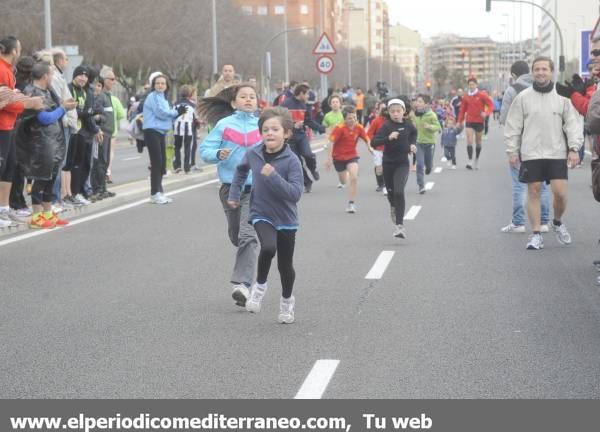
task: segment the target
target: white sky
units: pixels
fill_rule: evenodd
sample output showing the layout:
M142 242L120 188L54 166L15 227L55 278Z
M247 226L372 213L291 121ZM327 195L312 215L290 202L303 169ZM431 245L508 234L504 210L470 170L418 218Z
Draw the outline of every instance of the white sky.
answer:
M469 37L483 37L488 36L497 41L518 41L532 37L532 5L510 3L493 0L491 4L491 12L485 12L485 0L388 0L390 24L401 24L419 32L424 39L442 33L451 33ZM540 22L540 11L535 7L534 16L535 33Z

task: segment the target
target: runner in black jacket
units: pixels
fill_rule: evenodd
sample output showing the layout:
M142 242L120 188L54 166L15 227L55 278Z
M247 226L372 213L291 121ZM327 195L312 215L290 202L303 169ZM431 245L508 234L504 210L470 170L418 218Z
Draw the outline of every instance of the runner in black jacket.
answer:
M401 99L394 98L389 101L387 105L390 119L385 122L374 137L372 145L375 147L383 145L384 149L382 162L384 181L388 193L387 197L391 208L391 215L394 226L393 237L406 238L406 230L403 225L403 220L405 208L405 198L404 191L410 170L409 154L416 152L416 145L417 131L414 125L404 119L405 105Z

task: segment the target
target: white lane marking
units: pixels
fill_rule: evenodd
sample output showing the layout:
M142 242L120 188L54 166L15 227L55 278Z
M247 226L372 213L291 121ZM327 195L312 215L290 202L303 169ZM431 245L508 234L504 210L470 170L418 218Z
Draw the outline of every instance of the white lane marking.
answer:
M42 235L44 235L63 230L76 225L126 210L130 209L149 202L149 198L145 198L125 205L80 218L69 222L69 225L63 228L56 228L48 230L40 230L13 237L6 240L0 241L0 247ZM209 181L186 187L164 194L169 196L174 195L198 188L218 182L218 179L214 179Z
M378 257L376 261L370 270L365 277L365 279L381 279L384 273L392 259L395 253L394 251L382 251Z
M326 148L324 147L322 147L318 149L313 151L314 154L319 153L325 150Z
M427 182L425 185L425 190L432 190L435 183L433 182Z
M339 363L339 360L317 360L295 397L294 399L320 399L333 375Z
M123 161L127 161L136 160L142 158L139 156L134 157L124 158Z
M442 172L443 168L444 167L437 167L434 169L434 173L438 174Z
M421 206L412 206L406 214L404 218L404 220L414 220L421 209Z

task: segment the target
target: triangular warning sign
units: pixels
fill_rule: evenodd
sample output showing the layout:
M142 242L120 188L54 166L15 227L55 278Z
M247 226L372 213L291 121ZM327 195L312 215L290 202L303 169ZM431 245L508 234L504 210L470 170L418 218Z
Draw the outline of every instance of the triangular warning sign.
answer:
M590 38L592 40L600 36L600 17L599 17L592 31Z
M323 32L320 37L317 43L313 49L313 54L336 54L336 50L331 40L325 31Z

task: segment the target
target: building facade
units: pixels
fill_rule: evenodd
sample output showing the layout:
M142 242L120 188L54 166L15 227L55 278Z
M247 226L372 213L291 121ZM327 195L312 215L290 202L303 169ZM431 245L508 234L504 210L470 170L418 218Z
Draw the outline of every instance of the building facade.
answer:
M423 42L419 32L399 24L389 26L389 44L390 60L401 69L404 75L404 80L400 79L397 83L391 82L390 86L401 94L412 94L420 87L421 83L419 77L423 67L424 51Z

